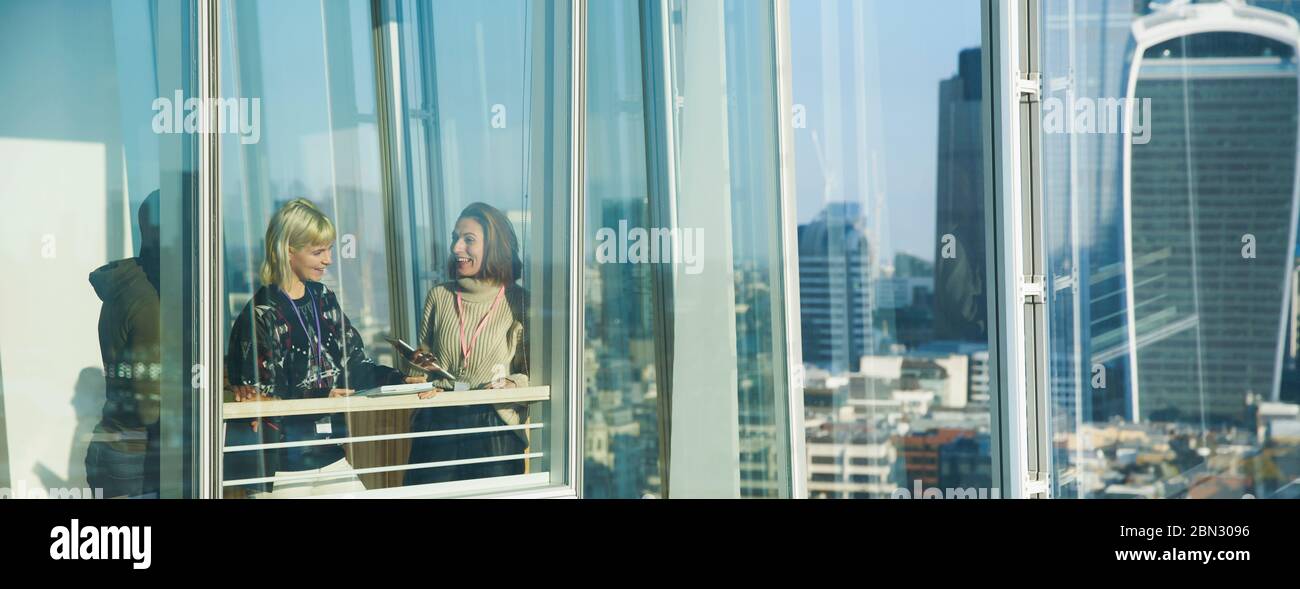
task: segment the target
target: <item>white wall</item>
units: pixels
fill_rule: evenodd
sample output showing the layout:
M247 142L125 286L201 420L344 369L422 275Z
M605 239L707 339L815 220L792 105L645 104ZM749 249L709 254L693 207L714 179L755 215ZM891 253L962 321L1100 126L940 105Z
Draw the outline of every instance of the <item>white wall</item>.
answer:
M97 329L100 302L88 281L89 273L109 261L132 255L131 204L157 187L157 148L146 154L141 146L155 140L149 128L154 77L149 54L147 3L140 1L86 2L54 1L0 3L0 177L0 318L0 402L3 412L0 483L15 488L85 487L84 460L88 437L101 416L104 388Z
M103 144L0 137L0 191L10 212L0 216L0 232L5 242L0 268L5 285L0 291L0 364L11 488L84 487L85 439L99 418L105 393L97 331L100 304L87 279L90 272L106 261L105 219L107 214L105 148Z

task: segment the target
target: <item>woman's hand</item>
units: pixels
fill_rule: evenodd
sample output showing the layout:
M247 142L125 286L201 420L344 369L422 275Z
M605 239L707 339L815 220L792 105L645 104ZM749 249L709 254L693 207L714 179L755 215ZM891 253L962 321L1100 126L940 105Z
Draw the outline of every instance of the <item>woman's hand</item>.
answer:
M423 383L428 381L428 375L422 376L406 376L404 382L407 384L412 384Z
M428 372L442 371L442 369L437 363L434 356L429 351L419 350L410 359L411 364Z
M485 388L490 389L497 389L514 388L517 386L515 382L507 378L500 378L488 383Z
M260 393L254 385L241 385L232 387L235 402L250 402L275 400L275 398Z
M352 395L355 391L352 389L348 389L334 388L329 391L328 397L331 398L344 397Z
M435 397L438 393L442 392L442 389L435 388L431 390L419 393L418 394L418 399L429 399Z

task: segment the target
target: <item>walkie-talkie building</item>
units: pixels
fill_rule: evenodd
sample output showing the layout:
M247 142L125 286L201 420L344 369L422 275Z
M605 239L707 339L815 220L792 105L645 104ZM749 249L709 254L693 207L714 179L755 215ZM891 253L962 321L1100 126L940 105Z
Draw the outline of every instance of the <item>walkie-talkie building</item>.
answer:
M1129 401L1133 420L1246 425L1251 418L1247 405L1255 397L1277 399L1290 263L1295 246L1297 106L1296 21L1289 16L1252 7L1218 4L1184 6L1143 18L1134 24L1136 47L1128 78L1129 98L1151 101L1150 142L1128 142L1125 152L1126 267L1131 285L1128 308L1132 365Z

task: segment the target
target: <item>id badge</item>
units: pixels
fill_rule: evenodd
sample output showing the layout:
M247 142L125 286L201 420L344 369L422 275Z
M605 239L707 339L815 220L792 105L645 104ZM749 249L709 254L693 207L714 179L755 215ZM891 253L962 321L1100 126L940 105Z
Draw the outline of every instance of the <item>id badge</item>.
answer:
M456 381L454 385L454 391L466 391L470 390L469 384L462 381Z
M332 435L332 423L330 418L327 416L315 422L316 433L319 435Z

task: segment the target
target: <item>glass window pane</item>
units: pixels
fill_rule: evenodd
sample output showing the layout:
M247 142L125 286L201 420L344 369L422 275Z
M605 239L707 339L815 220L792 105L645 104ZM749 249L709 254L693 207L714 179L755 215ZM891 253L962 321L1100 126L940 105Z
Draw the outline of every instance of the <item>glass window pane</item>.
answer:
M799 286L805 385L806 461L809 497L833 498L943 495L999 496L1001 490L991 489L989 345L985 208L987 202L982 113L988 105L983 87L980 2L951 2L938 12L890 1L823 0L790 3L798 221Z
M586 401L584 493L589 497L782 497L791 495L787 348L783 299L773 3L767 2L628 2L592 3L589 18L587 189Z
M438 387L507 385L529 400L418 410L410 421L412 432L496 428L488 432L421 438L411 441L410 464L498 457L498 461L459 466L443 465L406 471L406 485L505 477L491 482L496 488L564 484L568 481L568 375L570 307L570 236L570 3L512 0L477 2L405 0L395 3L401 72L404 171L407 193L399 206L406 218L393 231L401 233L410 260L409 331L412 343L430 352L459 379L434 378ZM457 337L462 330L471 345L475 304L490 312L496 290L505 287L501 308L515 323L492 337L494 323L489 323L483 337L501 353L467 356ZM469 323L460 327L455 295L463 289ZM495 393L474 392L489 402ZM472 239L486 239L481 252Z
M284 399L319 396L333 389L359 390L402 381L402 375L393 369L393 349L383 338L391 334L388 264L382 203L369 4L361 0L343 3L234 1L221 4L222 97L235 99L256 133L222 137L223 219L226 299L223 328L227 349L227 408L243 386L255 386L264 394ZM233 486L230 482L316 468L349 467L358 469L383 467L400 451L391 440L349 445L323 444L277 449L226 451L224 462L227 497L269 491L296 492L288 481ZM388 434L395 419L388 411L270 417L264 422L226 417L224 430L226 446ZM400 472L361 473L358 481L330 486L312 481L295 485L338 492L400 485ZM274 217L295 199L303 199L329 222L329 232L316 223ZM286 233L274 248L292 247L291 256L267 256L266 238L271 225ZM289 286L289 292L305 304L280 307L291 273L302 291ZM300 354L318 340L303 336L302 329L322 334L320 353ZM299 329L286 335L287 318ZM292 264L282 269L275 263L282 258ZM310 234L316 243L296 243ZM268 367L279 362L280 375Z
M248 99L263 123L255 140L231 136L223 142L228 338L224 478L227 496L290 497L313 495L388 497L462 494L564 484L567 479L568 236L568 6L527 3L397 2L385 5L382 17L397 26L376 26L366 0L333 3L236 1L222 4L223 90ZM402 92L397 104L380 104L373 48L379 33L396 35L400 75L381 82ZM396 126L380 137L380 109L395 113Z
M1043 106L1043 157L1050 296L1054 495L1065 497L1296 497L1292 482L1300 471L1293 438L1300 428L1293 344L1285 336L1294 329L1296 246L1297 55L1294 35L1300 4L1284 1L1199 5L1061 1L1044 3L1042 47L1047 94Z
M669 497L787 497L791 495L787 349L780 221L780 191L774 5L767 1L688 2L673 0L667 3L666 27L669 130L656 127L655 132L671 138L667 201L669 227L650 227L650 262L672 252L671 301L671 314L671 368ZM680 247L680 263L673 248L658 251L655 229L676 231ZM643 263L634 254L629 241L628 262Z
M199 353L193 302L197 270L190 263L198 247L195 232L195 133L184 124L186 101L195 96L194 16L183 4L140 0L105 3L61 2L0 2L0 163L0 191L7 207L0 224L5 245L0 272L55 296L43 296L11 280L0 295L0 471L0 487L13 497L196 497L197 400L200 388L191 386Z
M585 366L583 496L587 498L663 497L660 422L664 412L656 375L655 322L660 313L654 305L652 275L648 264L621 264L597 253L598 235L651 226L646 157L645 109L639 7L637 0L588 3L586 205L587 219L585 264Z

